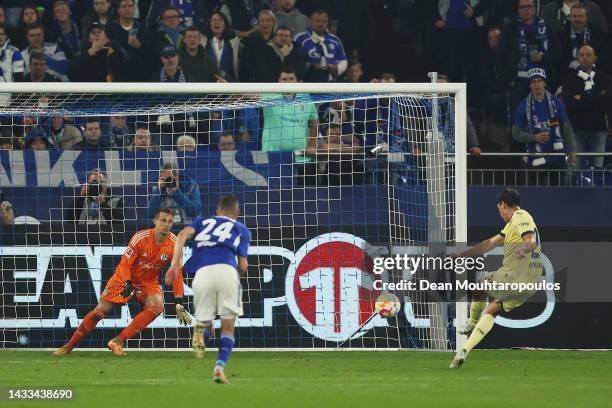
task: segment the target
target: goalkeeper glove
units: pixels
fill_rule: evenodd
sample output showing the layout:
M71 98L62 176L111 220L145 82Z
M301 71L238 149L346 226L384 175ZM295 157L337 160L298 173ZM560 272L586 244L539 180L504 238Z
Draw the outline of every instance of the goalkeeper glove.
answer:
M186 325L184 326L191 325L192 319L190 315L187 312L182 304L182 298L175 298L175 305L177 318L181 324Z
M130 280L128 280L124 282L124 289L122 295L125 298L129 298L133 295L141 290L133 286Z

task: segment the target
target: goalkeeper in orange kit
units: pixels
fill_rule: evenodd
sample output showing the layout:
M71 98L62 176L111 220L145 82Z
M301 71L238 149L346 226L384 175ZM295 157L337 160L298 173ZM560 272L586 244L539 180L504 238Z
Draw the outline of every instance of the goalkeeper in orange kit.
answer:
M139 302L144 308L118 336L109 341L107 345L115 355L125 355L123 347L126 340L133 337L143 330L163 312L163 300L162 291L159 284L159 277L163 267L168 266L172 260L176 237L171 231L174 220L173 211L167 208L160 208L156 213L154 219L154 228L140 231L134 234L113 275L108 281L99 303L94 310L87 314L67 344L63 345L54 352L55 356L69 354L79 341L96 327L97 323L105 317L112 309L114 305L122 305L127 303L133 295L137 296ZM175 298L177 319L185 325L191 324L191 318L182 304L183 291L182 268L182 263L179 259L180 269L172 284Z

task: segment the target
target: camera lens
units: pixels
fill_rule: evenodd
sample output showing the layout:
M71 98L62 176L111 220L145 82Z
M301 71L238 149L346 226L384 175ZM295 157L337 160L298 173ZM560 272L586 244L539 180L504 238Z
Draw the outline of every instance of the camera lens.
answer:
M162 186L162 190L165 190L169 188L176 188L177 185L176 180L176 179L170 176L164 178L164 182Z
M88 195L93 197L101 195L100 194L100 186L98 181L96 180L94 180L90 182L88 186Z

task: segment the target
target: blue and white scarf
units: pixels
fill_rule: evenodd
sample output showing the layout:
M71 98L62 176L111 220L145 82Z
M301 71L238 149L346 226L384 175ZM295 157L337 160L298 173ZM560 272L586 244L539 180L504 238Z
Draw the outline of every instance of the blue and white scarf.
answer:
M561 132L560 126L561 124L558 118L558 108L554 96L547 91L544 100L547 105L547 117L538 117L537 111L535 107L536 100L531 92L527 97L525 109L527 122L528 132L531 134L535 134L548 131L550 135L549 140L545 143L532 142L527 144L527 148L528 152L547 153L564 151L564 141ZM529 157L528 164L535 167L543 165L552 161L565 160L560 156L551 156L547 157Z
M539 64L535 64L531 62L529 44L527 38L527 34L529 30L529 26L525 25L519 17L518 22L518 31L519 37L518 39L519 55L518 71L527 71L535 66L539 66ZM538 49L536 50L545 54L548 50L548 37L546 24L542 18L537 17L535 22L536 26L536 38ZM520 74L519 77L523 77Z
M167 74L163 68L161 69L160 78L160 82L173 82L184 83L186 82L186 78L183 71L179 66L177 70L175 77L178 76L178 80L176 81L171 80L171 79Z
M582 43L578 41L577 35L573 27L570 26L570 41L572 49L572 55L575 60L578 56L578 51L581 46L591 44L591 32L587 24L584 30L583 34L583 38Z

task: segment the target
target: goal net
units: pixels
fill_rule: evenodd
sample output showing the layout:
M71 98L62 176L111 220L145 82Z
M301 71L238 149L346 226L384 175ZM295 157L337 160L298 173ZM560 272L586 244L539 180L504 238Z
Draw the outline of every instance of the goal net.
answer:
M465 318L466 307L446 293L416 290L394 290L403 307L395 318L373 316L376 297L391 290L381 284L414 279L409 270L391 268L375 274L376 258L434 253L449 244L466 241L466 209L465 154L465 120L465 86L456 84L42 84L3 84L4 102L0 109L0 188L5 207L11 206L14 222L0 226L0 347L45 348L64 345L87 313L95 307L132 234L152 226L152 213L161 206L175 209L175 234L199 215L211 215L221 194L235 194L241 202L241 219L253 233L248 275L242 279L245 314L237 322L237 348L373 348L450 350L456 346L455 318ZM180 326L174 313L172 288L164 286L165 312L128 344L128 348L189 348L192 328ZM141 309L135 299L125 306L117 306L78 347L97 348L121 331ZM191 277L185 276L185 303L192 314Z

